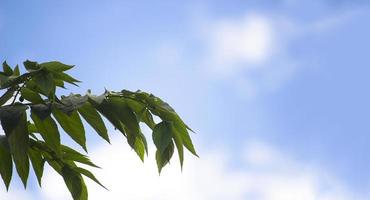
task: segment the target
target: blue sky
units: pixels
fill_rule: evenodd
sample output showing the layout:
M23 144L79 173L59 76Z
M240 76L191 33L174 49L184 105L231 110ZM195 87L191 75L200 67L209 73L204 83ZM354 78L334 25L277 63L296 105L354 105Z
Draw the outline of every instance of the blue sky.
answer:
M84 82L77 88L70 86L71 91L84 93L88 88L99 94L106 88L113 90L129 89L133 90L140 89L154 93L169 102L197 133L193 137L201 155L200 159L189 157L183 174L174 163L160 181L153 175L141 176L159 187L171 186L164 181L180 182L184 189L176 192L185 193L183 199L254 199L258 200L303 199L369 199L370 161L370 130L369 126L370 112L368 88L370 33L370 9L366 1L303 0L257 1L130 1L40 1L34 0L23 2L0 0L0 59L14 65L20 64L27 59L41 61L58 60L76 66L71 73ZM117 137L118 142L111 147L103 144L92 135L89 142L92 154L131 152L120 147L125 144L122 138ZM13 191L27 199L33 199L30 194L48 199L48 186L41 189L31 186L27 192L22 190L18 180L14 179L15 183L6 199L14 198ZM140 174L151 173L155 166L150 160L143 165L135 161L130 168ZM127 191L128 199L159 199L157 195L166 195L165 192L141 196ZM199 179L185 178L197 176L214 181L198 183L203 192L190 186ZM120 192L112 190L111 199L119 199ZM122 177L133 182L133 175L122 173ZM96 156L97 161L108 162L102 157ZM216 188L224 188L218 193L211 189ZM104 168L100 175L104 181ZM213 197L212 193L219 194L217 198ZM106 178L107 182L115 180Z

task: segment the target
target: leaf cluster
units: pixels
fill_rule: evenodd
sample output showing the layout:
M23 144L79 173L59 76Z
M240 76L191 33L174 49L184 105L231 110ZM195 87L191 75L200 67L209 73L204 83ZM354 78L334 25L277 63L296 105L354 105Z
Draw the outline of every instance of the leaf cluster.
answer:
M56 61L41 63L26 60L23 64L27 72L21 74L18 66L12 68L4 61L3 66L3 71L0 71L0 89L5 91L0 98L0 119L5 135L0 135L0 174L7 189L9 188L13 173L13 165L26 188L31 164L40 186L45 164L49 164L54 170L62 176L74 200L88 200L87 190L83 177L87 177L104 187L91 172L84 168L80 164L97 167L87 156L61 143L60 136L60 128L87 152L85 129L85 124L91 126L100 137L109 143L110 141L107 129L103 119L106 118L114 128L124 135L128 143L143 162L148 150L148 146L146 138L141 130L140 123L146 124L152 131L152 139L156 148L156 158L159 174L165 165L169 163L174 153L176 147L182 168L184 157L184 147L192 153L197 156L189 134L190 129L183 121L171 106L159 98L151 94L140 91L135 92L124 90L118 92L108 91L100 95L93 95L89 90L85 95L75 94L58 97L55 92L59 88L65 88L65 84L77 85L79 81L65 72L74 67ZM158 123L153 119L154 115L160 119Z

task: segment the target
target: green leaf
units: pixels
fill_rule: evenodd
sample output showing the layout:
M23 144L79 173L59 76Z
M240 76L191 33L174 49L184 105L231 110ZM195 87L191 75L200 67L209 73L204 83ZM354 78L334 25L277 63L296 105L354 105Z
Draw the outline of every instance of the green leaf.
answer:
M54 78L57 79L62 80L69 83L74 85L77 86L77 84L75 83L82 82L78 80L65 73L61 72L59 73L54 73Z
M37 129L40 133L46 144L59 156L61 155L61 151L60 147L61 143L60 140L60 136L57 125L53 119L49 116L44 119L40 119L38 115L34 113L34 110L31 110L31 117Z
M64 88L65 89L64 85L64 81L58 79L54 79L54 83L57 87Z
M19 76L13 76L7 77L3 75L0 74L0 85L1 85L0 89L4 89L8 87L15 86L21 83L25 82L30 75L30 73L26 73Z
M146 108L143 112L142 114L141 112L140 119L140 120L144 122L146 125L152 129L153 129L156 124L155 123L153 119L153 117L149 110L147 109Z
M45 71L40 71L40 73L36 76L34 78L36 84L43 94L47 96L52 96L50 95L54 90L55 92L55 87L53 74L49 72Z
M192 141L188 132L184 124L180 123L174 123L174 128L178 131L180 135L184 146L194 155L198 157L198 156L194 147Z
M13 71L11 67L8 65L6 61L4 61L3 64L3 71L5 75L9 76L13 75Z
M23 183L25 188L26 188L29 171L29 162L27 153L29 146L28 142L29 140L29 134L27 128L27 119L25 109L26 111L26 106L16 105L15 106L1 107L0 114L1 124L3 128L7 138L10 149L11 154L15 163L16 169Z
M13 95L17 89L15 88L17 87L12 87L8 89L0 98L0 106L5 104L9 99L13 97Z
M181 169L183 165L184 156L183 147L183 142L181 136L178 131L177 131L172 128L172 132L171 130L172 136L173 138L177 149L180 163Z
M78 108L78 111L81 115L94 129L99 135L109 143L111 143L110 142L106 127L101 117L94 107L88 102L85 102L85 103L82 107Z
M126 131L128 135L131 135L136 136L140 135L140 128L136 116L129 106L127 105L125 101L119 98L113 98L115 97L111 98L110 98L105 101L103 101L103 105L105 103L112 107L115 114L118 117L119 121L123 123Z
M68 70L74 67L73 65L67 65L57 61L53 61L49 62L41 63L40 66L50 71L55 72L60 72Z
M122 134L126 136L126 135L123 124L120 122L119 118L116 114L116 108L112 106L112 104L107 103L105 94L99 96L89 95L88 94L89 100L89 101L93 106L95 108L105 117L110 121L115 128L119 130Z
M41 187L41 180L43 175L44 165L45 162L41 155L40 151L30 148L28 151L28 154L30 159L36 176L40 187Z
M34 124L33 124L28 121L28 132L31 133L38 133L39 132Z
M11 182L13 165L10 151L7 139L5 136L0 136L0 161L1 159L0 166L0 174L5 185L8 191L10 183Z
M98 184L102 187L106 189L107 191L108 189L102 184L101 184L99 180L89 171L83 168L77 167L76 167L72 169L79 173L84 175L85 176L89 178Z
M154 128L155 124L152 116L150 112L150 111L147 110L146 105L140 102L130 99L126 98L125 100L128 105L135 113L138 119L138 121L142 121L143 122L149 127L152 129Z
M96 165L92 162L91 161L88 157L74 150L69 148L70 147L62 146L63 155L63 159L67 160L74 161L91 166L96 168L100 168L100 167ZM66 149L67 148L69 149Z
M87 189L85 184L83 180L81 175L77 172L67 165L66 165L62 167L61 173L66 184L74 200L87 200L88 198Z
M174 145L172 141L170 143L162 153L161 152L157 150L156 153L156 160L159 174L160 173L161 173L162 168L169 162L174 152Z
M77 112L77 111L72 112L69 116L61 111L57 109L53 109L52 114L53 112L53 115L66 133L71 136L72 139L82 146L85 151L87 151L86 146L86 139L84 127L80 118Z
M39 70L40 68L39 64L36 62L31 61L27 60L23 63L27 71L31 72Z
M44 102L40 95L32 90L27 88L22 88L21 91L21 96L25 99L32 103L39 104L40 102L40 104L44 103Z
M131 136L131 135L127 137L127 139L129 144L134 150L142 161L144 161L144 157L146 149L146 145L142 139L143 138L141 138L137 136Z
M153 137L153 141L156 147L161 154L162 154L167 147L171 142L172 138L171 130L171 126L170 122L162 121L162 122L158 124L154 127L152 137Z
M20 72L19 67L17 64L16 67L15 67L12 75L15 76L20 76Z

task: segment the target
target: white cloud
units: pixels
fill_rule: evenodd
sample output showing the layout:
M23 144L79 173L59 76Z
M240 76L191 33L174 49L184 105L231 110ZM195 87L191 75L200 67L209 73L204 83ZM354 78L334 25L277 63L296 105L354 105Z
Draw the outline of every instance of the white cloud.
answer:
M273 38L274 34L270 22L267 18L260 15L249 15L239 20L221 20L215 23L211 28L209 34L209 48L210 58L215 65L216 69L221 71L223 73L230 73L232 69L241 65L244 65L253 67L253 64L259 64L269 58L273 45Z
M169 200L175 199L180 200L221 200L225 199L242 200L246 199L261 200L342 200L365 199L355 194L338 180L330 176L330 173L318 168L291 158L288 154L281 152L269 145L259 142L254 142L246 145L245 151L237 159L233 154L222 148L201 153L201 158L187 157L182 174L176 160L158 176L152 153L145 163L141 163L134 153L122 143L111 146L104 145L92 151L93 159L104 168L95 172L102 181L111 191L106 191L95 184L88 181L90 200L107 199L150 200L154 199ZM70 197L60 177L47 169L44 180L43 199L64 200ZM244 161L240 167L232 167L231 161L236 159Z
M292 25L283 17L254 12L238 18L226 18L214 20L200 20L205 22L200 31L206 46L203 59L201 62L204 67L204 74L211 79L221 80L235 90L240 97L247 99L252 99L264 93L272 92L280 88L293 75L297 68L296 63L289 55L286 50Z
M215 19L205 20L197 20L204 22L199 31L206 46L203 59L200 63L203 67L205 76L211 79L220 80L231 88L235 90L240 97L247 99L252 99L271 92L277 91L289 81L302 68L308 67L304 60L296 60L290 46L308 35L313 35L318 38L322 33L335 32L337 28L344 25L354 18L364 12L358 9L330 15L322 16L310 21L304 21L281 14L277 13L271 13L251 12L241 17ZM209 17L203 16L206 19Z

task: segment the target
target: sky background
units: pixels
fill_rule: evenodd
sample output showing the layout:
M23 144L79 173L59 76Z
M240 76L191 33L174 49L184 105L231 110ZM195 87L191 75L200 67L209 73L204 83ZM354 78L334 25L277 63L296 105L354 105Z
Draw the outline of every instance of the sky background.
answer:
M27 59L41 62L55 60L76 65L71 74L83 81L78 88L70 86L71 92L84 93L90 88L95 93L102 93L105 88L112 90L139 89L153 93L171 104L184 119L196 132L192 136L201 159L187 155L183 173L175 160L158 176L153 158L154 149L152 144L149 156L143 165L131 150L122 136L111 128L110 135L114 138L113 145L105 144L91 133L88 138L89 151L93 160L104 169L94 171L102 181L111 190L108 192L89 182L90 199L145 199L216 200L220 199L245 200L370 200L370 125L370 95L368 91L370 66L370 7L366 0L361 1L331 0L200 1L45 1L38 0L17 1L0 0L0 61L6 60L11 65L20 64ZM50 168L46 168L42 189L38 187L32 172L27 190L23 189L18 177L14 176L10 191L6 194L4 186L0 184L0 200L60 200L70 198L62 180ZM69 138L64 137L62 141L74 145ZM146 135L150 137L150 131L145 129Z

